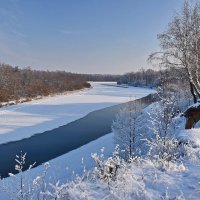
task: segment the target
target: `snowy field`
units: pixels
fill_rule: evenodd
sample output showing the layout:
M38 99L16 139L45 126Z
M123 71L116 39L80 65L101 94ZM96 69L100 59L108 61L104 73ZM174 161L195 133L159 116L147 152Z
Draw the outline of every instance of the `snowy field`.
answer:
M91 82L92 88L81 91L68 94L57 95L52 97L46 97L42 99L24 103L13 106L1 108L0 111L0 143L5 143L10 141L14 141L29 137L32 135L56 128L83 117L84 116L93 111L128 101L135 98L140 98L154 92L154 90L144 88L128 87L129 88L115 87L117 83L110 83L108 84Z

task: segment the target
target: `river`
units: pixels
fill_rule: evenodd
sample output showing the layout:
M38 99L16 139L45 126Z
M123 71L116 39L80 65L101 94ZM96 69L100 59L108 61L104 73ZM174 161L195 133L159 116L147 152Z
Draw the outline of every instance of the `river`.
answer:
M116 115L120 111L118 110L127 104L125 103L117 105L112 106L92 112L82 118L52 130L44 132L45 133L36 134L31 137L17 141L9 142L5 144L0 144L0 155L1 159L0 170L1 177L7 177L10 172L14 174L18 171L15 170L15 156L19 154L21 150L22 151L28 154L24 168L25 171L28 168L30 164L36 163L35 166L39 165L66 153L82 146L107 134L111 132L111 125ZM138 106L142 109L147 106L151 103L156 99L154 95L148 95L148 96L135 100Z

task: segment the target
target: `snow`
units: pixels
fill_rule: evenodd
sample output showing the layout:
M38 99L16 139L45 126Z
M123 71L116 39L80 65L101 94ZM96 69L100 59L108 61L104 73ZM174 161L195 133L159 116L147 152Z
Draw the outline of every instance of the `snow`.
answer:
M200 105L200 98L199 100L198 98L197 103L192 104L188 109L191 108L198 108Z
M176 132L177 137L184 136L197 145L188 149L188 155L177 162L164 162L161 160L139 159L137 162L122 164L115 180L109 183L109 188L106 181L98 180L93 181L86 179L74 183L69 181L69 191L71 199L124 199L128 200L135 199L151 200L162 199L173 199L182 200L186 199L188 200L192 199L195 200L199 199L200 191L200 176L199 172L200 164L200 129L197 128L185 131L183 125L185 121L184 117L180 117L175 118L177 128ZM101 145L105 146L105 158L106 160L113 150L113 133L110 134L88 144L83 147L58 158L49 162L51 166L55 166L59 164L58 160L60 159L60 163L68 156L72 153L72 157L71 158L72 162L77 155L79 160L82 153L88 156L90 151L92 152L99 152ZM158 103L154 103L146 108L142 116L143 120L148 117L148 113L158 109ZM77 163L71 166L78 170L77 164L80 167L81 162ZM90 167L93 166L87 163L91 158L85 160L86 166ZM97 148L91 148L94 144ZM89 152L85 154L87 147ZM150 130L149 131L145 134L150 134ZM149 128L150 128L150 124L148 124ZM61 182L65 180L62 179Z
M64 183L71 180L77 176L83 174L85 170L89 170L95 166L95 162L92 158L90 154L95 152L99 153L103 147L105 150L105 158L109 157L112 153L114 149L113 138L113 132L102 137L83 146L68 153L58 157L48 162L49 167L47 171L46 180L47 181L55 184L59 179L59 183ZM23 177L26 183L30 183L37 177L41 176L45 170L44 164L32 169L27 172L23 172ZM19 184L20 174L14 175L11 174L11 176L3 180L3 184L8 188L12 187L10 192L14 192L15 184ZM0 197L4 197L6 200L8 193L1 190L2 185L0 183Z
M112 153L114 149L113 138L113 132L102 137L83 146L68 153L58 157L50 161L49 160L50 167L51 166L48 171L48 176L54 179L58 179L62 182L66 182L66 180L71 180L69 179L73 178L73 174L81 175L82 174L84 169L89 170L96 165L90 154L95 152L100 153L101 149L104 148L105 150L105 157L109 157ZM44 168L42 165L31 170L31 177L35 177L36 174L40 175Z
M127 87L129 88L116 87L116 83L91 82L92 88L81 91L47 97L29 102L24 103L7 107L0 108L0 143L5 143L10 141L14 141L29 137L37 133L41 133L45 131L53 129L83 117L84 116L93 111L128 101L132 98L140 98L156 91L149 89L145 88Z
M179 163L170 163L161 169L156 161L148 160L144 160L142 159L137 162L122 164L118 172L117 179L112 182L111 180L109 187L106 182L97 179L97 180L86 179L68 183L68 189L70 193L70 199L98 199L96 200L105 199L112 199L116 200L123 199L127 200L136 199L150 200L165 199L196 200L199 198L200 176L199 171L200 163L200 159L192 160L188 157ZM91 152L100 152L102 145L105 147L105 158L111 155L113 149L112 142L113 133L103 137L69 153L53 160L48 163L50 163L50 167L47 172L48 181L54 184L59 180L59 186L64 183L66 183L69 179L68 175L73 176L76 180L76 176L72 172L74 168L75 173L81 174L84 170L84 164L87 170L94 166L94 162L90 157ZM24 180L29 181L41 175L45 167L40 166L30 171L26 174L23 174ZM19 175L15 177L10 177L3 181L5 185L19 184ZM0 192L1 197L7 198L6 193ZM84 154L83 163L82 165L82 157ZM191 132L192 135L193 130Z
M160 199L195 200L199 199L200 193L200 176L199 172L200 166L200 130L197 125L196 128L189 130L184 130L185 118L180 115L173 119L173 125L176 129L174 133L178 139L184 142L191 142L191 146L186 147L187 155L179 160L175 160L170 162L158 159L156 156L155 159L141 158L130 163L121 163L120 167L117 172L117 176L109 182L95 178L96 169L94 168L95 163L90 153L97 153L99 156L102 152L101 150L104 146L104 157L105 161L112 161L112 153L114 149L113 138L113 133L104 136L66 154L49 161L49 166L45 180L49 183L55 184L53 185L58 195L59 191L67 191L70 200L78 199L82 200L89 199L111 199L116 200L123 199L127 200L131 199L154 200ZM45 112L44 105L49 106L57 107L58 101L61 108L55 108L55 117L62 119L70 119L82 116L78 111L84 111L84 115L92 109L97 109L123 102L129 100L130 95L134 91L137 97L148 94L144 91L140 93L141 89L136 92L136 88L121 88L112 86L102 85L99 83L93 83L93 89L71 94L45 98L37 101L39 105L43 105L37 110L34 106L34 102L13 106L0 111L12 112L13 120L15 116L13 109L22 106L23 109L33 109L30 114L33 121L39 129L40 123L46 123L44 117L52 117L54 111L49 108ZM149 113L155 113L160 108L158 103L154 103L144 109L139 119L139 126L144 134L143 137L151 137L152 128L149 119ZM23 180L26 184L25 188L35 179L34 183L36 183L44 172L45 167L42 165L23 173ZM16 188L20 181L20 174L5 179L0 186L5 185L10 194L16 194ZM6 200L8 197L6 192L0 190L0 197ZM78 109L71 108L72 100L77 103ZM24 123L24 128L31 124L31 120L27 119ZM53 191L48 183L49 194L53 195ZM20 116L25 112L16 113L16 118ZM53 118L49 121L53 122L57 120ZM82 103L87 105L84 110ZM70 117L69 112L76 116ZM85 178L82 178L82 174L86 174ZM91 175L87 176L88 169Z
M100 150L103 146L105 148L104 155L106 160L112 153L114 148L113 141L113 133L106 135L79 148L57 158L49 161L50 167L47 172L47 181L55 184L57 183L56 190L60 187L65 188L64 182L66 184L66 188L71 200L80 199L80 200L91 199L101 200L99 199L116 200L123 199L127 200L131 199L150 200L164 199L189 200L195 200L199 199L200 193L200 175L199 171L200 167L200 129L198 128L188 130L184 130L184 117L179 116L173 119L176 123L176 131L177 137L187 137L188 141L192 141L195 145L187 149L188 152L186 156L181 159L176 161L168 162L162 160L144 159L139 159L130 163L122 163L115 179L110 181L109 186L106 181L92 178L87 178L76 177L75 174L82 174L86 170L91 169L93 174L95 172L93 159L91 157L91 153L101 154ZM26 179L28 181L40 176L43 172L44 168L42 165L26 173L25 171L23 175ZM148 119L148 112L154 112L158 107L158 103L154 103L145 109L142 116L143 120ZM16 177L10 177L4 180L4 184L9 188L8 185L19 184L20 175L16 175ZM6 193L0 191L0 197L7 199ZM150 130L147 130L146 134L150 134ZM70 181L72 177L76 181ZM10 193L12 193L13 187L11 187ZM11 182L16 179L18 181ZM59 180L59 185L57 182Z

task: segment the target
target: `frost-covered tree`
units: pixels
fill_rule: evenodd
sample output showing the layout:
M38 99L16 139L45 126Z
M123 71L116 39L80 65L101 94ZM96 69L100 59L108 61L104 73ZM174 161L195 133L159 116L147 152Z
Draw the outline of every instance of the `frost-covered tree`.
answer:
M137 138L139 133L138 134L137 127L137 122L136 120L140 111L140 105L135 102L137 101L130 101L121 109L117 115L115 120L113 122L112 126L112 130L114 133L114 142L118 145L119 145L120 150L124 153L121 153L121 156L128 160L129 158L133 157L134 154L137 148L136 143Z
M178 76L183 80L187 80L194 101L196 104L197 98L200 98L200 7L199 3L189 3L189 1L185 1L183 8L181 13L177 14L169 24L167 30L157 36L160 42L161 50L160 52L156 52L150 55L149 60L151 61L155 61L161 65L170 68L175 68L180 69Z
M166 73L165 73L161 75L161 82L165 83L159 87L158 86L157 92L160 99L161 100L154 105L149 113L150 120L151 124L152 134L155 136L149 139L148 141L150 148L151 154L155 155L159 155L159 158L164 159L169 161L170 160L174 159L176 156L176 150L178 147L178 143L174 135L173 117L176 115L177 111L177 107L176 105L177 101L173 91L170 91L170 86L168 78Z

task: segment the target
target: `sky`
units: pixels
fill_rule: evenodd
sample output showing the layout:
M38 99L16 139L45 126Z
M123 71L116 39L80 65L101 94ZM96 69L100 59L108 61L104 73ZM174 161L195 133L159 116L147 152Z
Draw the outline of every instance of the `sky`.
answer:
M71 72L82 73L121 74L132 71L136 71L141 68L152 68L147 62L148 55L155 51L159 50L159 43L157 39L157 34L163 32L174 15L182 6L184 0L0 0L0 62L22 67L30 66L34 69L55 70L63 70Z

